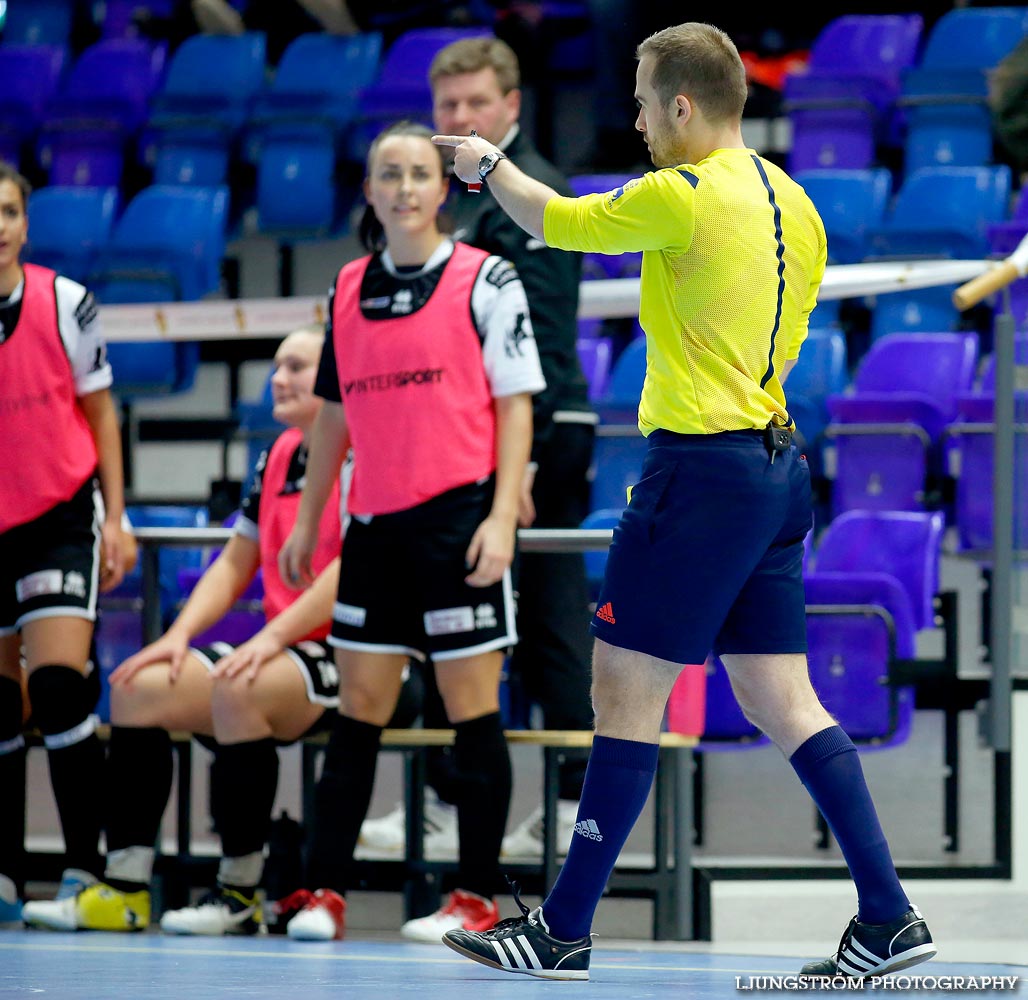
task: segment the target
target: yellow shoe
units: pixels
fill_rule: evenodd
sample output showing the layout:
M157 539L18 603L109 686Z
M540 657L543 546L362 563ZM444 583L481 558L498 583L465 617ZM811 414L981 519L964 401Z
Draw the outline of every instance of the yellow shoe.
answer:
M82 890L75 899L76 924L78 928L105 931L130 931L145 930L149 925L151 904L149 891L123 892L103 883L99 883Z

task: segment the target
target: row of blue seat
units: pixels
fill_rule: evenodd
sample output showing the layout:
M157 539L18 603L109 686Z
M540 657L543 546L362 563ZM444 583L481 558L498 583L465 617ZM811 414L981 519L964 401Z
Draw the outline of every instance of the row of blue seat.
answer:
M29 144L51 183L120 184L127 155L152 169L155 183L223 184L234 156L256 166L267 143L300 140L360 162L372 137L384 123L402 117L431 118L428 64L439 48L458 38L491 32L488 28L435 28L407 31L384 52L382 33L370 32L347 37L318 33L303 34L290 43L269 80L266 64L266 35L256 31L237 36L194 35L167 56L167 45L140 38L111 38L91 45L70 65L66 46L0 45L0 102L6 124L0 135L0 155L17 163Z
M892 146L901 150L904 171L910 173L930 165L969 166L993 163L993 136L988 98L988 74L1028 33L1028 7L957 7L943 14L927 32L920 13L846 15L829 22L812 43L808 67L785 77L783 108L791 125L792 139L788 160L791 171L828 167L867 167L876 164L879 149Z

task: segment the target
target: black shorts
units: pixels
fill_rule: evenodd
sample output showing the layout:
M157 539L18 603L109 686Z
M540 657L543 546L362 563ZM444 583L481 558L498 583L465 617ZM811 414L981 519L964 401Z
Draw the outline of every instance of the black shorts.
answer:
M437 661L467 657L494 650L506 650L516 643L514 591L509 567L499 582L484 588L468 586L465 556L473 534L491 510L493 479L453 489L411 509L367 519L352 517L342 546L339 590L329 642L338 648L387 654L404 654L423 661L428 656Z
M101 556L100 488L91 476L68 501L59 504L34 520L4 532L0 540L0 635L14 634L28 622L47 617L77 617L95 621Z
M284 649L285 655L295 664L305 684L309 701L328 709L338 709L338 699L339 677L332 653L322 642L306 640ZM190 652L200 660L210 672L220 660L234 651L235 646L224 642L217 642L207 646L190 648Z
M804 538L812 526L811 487L807 464L794 445L771 461L761 431L742 431L708 435L680 435L658 429L651 434L639 481L614 532L591 630L595 636L612 645L642 652L676 663L703 663L709 652L764 654L806 652L805 602L802 572Z

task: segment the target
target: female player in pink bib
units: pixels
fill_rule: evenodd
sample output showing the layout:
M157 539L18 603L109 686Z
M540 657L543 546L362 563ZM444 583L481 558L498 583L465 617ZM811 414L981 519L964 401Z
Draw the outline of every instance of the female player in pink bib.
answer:
M499 918L493 897L511 790L510 760L499 715L498 690L504 653L517 641L511 568L514 559L519 486L529 457L532 429L531 395L545 388L521 282L511 262L447 238L437 219L448 189L442 160L423 127L402 122L380 133L370 149L364 190L368 206L361 232L370 255L343 266L330 293L330 323L315 390L326 399L312 432L307 481L295 526L280 555L283 578L300 586L311 581L317 519L348 448L354 451L354 475L347 507L352 519L342 551L340 582L331 635L340 675L340 703L316 796L317 815L308 866L307 884L345 893L353 852L372 792L381 732L394 709L406 658L431 659L455 738L454 755L458 778L459 863L455 884L441 910L403 925L404 936L436 942L447 928L488 928ZM329 937L330 922L314 905L290 924L291 937Z

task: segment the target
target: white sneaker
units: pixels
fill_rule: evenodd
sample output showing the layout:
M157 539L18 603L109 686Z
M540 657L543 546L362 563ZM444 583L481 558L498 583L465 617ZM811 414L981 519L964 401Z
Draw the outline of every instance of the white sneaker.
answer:
M220 888L207 893L195 906L164 912L160 922L161 930L170 934L212 936L260 934L263 930L261 906L256 893L248 897L234 890Z
M344 937L346 902L340 895L329 889L320 889L312 893L300 889L301 899L305 899L304 905L287 923L287 935L291 940L322 941L340 940ZM298 895L294 893L290 899Z
M507 858L524 857L541 858L543 854L543 807L539 806L502 840L501 856ZM577 801L558 799L557 810L556 851L559 856L566 855L573 835L579 805Z
M460 929L474 931L485 931L496 925L500 918L496 902L473 893L458 889L450 893L441 908L433 914L407 921L401 928L401 935L407 939L431 943L440 943L445 932Z
M458 849L458 823L456 806L442 802L430 787L426 787L424 807L424 849L426 858L456 858ZM362 856L375 853L402 854L406 846L406 815L404 806L401 802L387 815L378 819L367 820L362 824L358 844Z

